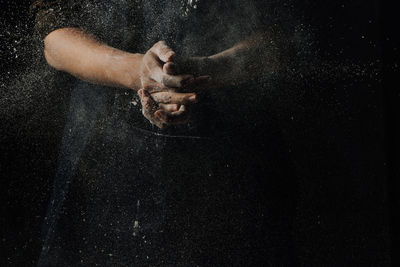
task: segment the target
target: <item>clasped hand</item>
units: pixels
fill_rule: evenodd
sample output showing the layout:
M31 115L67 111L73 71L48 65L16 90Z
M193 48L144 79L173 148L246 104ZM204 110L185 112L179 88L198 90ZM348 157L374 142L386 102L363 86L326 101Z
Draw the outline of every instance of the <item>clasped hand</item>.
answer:
M141 88L138 92L141 102L143 115L153 124L160 128L165 128L171 125L186 124L190 117L190 111L193 105L198 102L198 94L209 85L210 76L200 76L196 77L192 74L181 74L185 68L177 65L175 58L176 54L164 41L160 41L147 51L142 60L140 72Z

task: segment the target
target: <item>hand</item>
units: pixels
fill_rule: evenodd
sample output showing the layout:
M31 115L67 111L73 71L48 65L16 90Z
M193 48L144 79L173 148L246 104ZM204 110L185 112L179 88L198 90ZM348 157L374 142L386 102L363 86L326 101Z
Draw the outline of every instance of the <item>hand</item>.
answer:
M160 41L153 46L143 57L140 72L140 77L142 85L142 90L139 90L138 93L142 103L143 115L153 124L160 128L164 128L170 125L177 124L186 124L189 118L188 109L186 106L197 102L197 97L195 93L182 93L178 91L194 81L193 75L176 75L168 74L173 72L166 63L171 62L175 56L175 52L162 41Z
M138 90L138 94L141 100L142 108L142 112L145 117L153 124L162 129L171 125L183 124L187 123L190 117L190 104L197 102L197 95L193 102L184 105L182 104L165 104L161 103L163 96L161 95L169 92L158 92L151 94L147 91L143 89ZM195 88L202 87L209 80L209 76L203 76L194 80L190 87L194 89ZM185 103L185 99L180 99L182 100L176 102ZM184 94L178 94L181 95L186 95Z
M162 129L167 127L171 125L182 124L186 124L190 117L190 113L187 107L184 105L173 104L165 105L160 108L160 104L159 104L154 100L149 92L143 89L138 90L138 94L141 100L142 110L143 115L153 124Z
M143 89L147 90L151 93L163 91L167 91L171 88L180 88L186 85L192 81L194 77L188 74L178 75L172 75L173 71L170 69L172 65L166 63L172 63L175 57L175 52L169 47L168 47L164 41L158 41L152 48L147 51L142 60L142 63L140 69L140 77Z
M165 64L164 69L165 73L170 74L190 73L195 76L210 75L210 69L212 60L207 57L184 57L174 56L174 61L169 61Z
M224 68L228 68L228 66L224 66L223 62L219 62L211 57L189 57L187 58L177 57L171 62L167 62L164 66L164 71L168 74L176 75L183 73L191 73L196 77L194 81L188 86L191 91L198 92L202 92L208 89L215 88L222 86L222 81L219 81L219 71Z

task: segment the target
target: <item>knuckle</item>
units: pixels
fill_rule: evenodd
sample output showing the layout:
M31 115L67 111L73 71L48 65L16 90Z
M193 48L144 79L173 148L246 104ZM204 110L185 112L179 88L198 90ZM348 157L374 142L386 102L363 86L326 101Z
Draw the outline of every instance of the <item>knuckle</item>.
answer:
M163 40L161 40L157 42L154 46L154 47L158 47L166 45L165 41Z
M176 83L178 86L178 87L182 87L183 81L183 77L176 77L175 79Z

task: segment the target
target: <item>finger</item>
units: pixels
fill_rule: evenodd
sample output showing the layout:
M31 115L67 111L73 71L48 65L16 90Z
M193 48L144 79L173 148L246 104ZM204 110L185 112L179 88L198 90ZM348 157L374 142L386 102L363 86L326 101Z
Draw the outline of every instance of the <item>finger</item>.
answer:
M154 52L150 51L144 56L144 58L143 59L145 67L146 67L149 74L150 74L150 78L159 82L160 82L162 76L166 74L163 71L163 67L162 63Z
M144 90L142 89L138 91L142 106L142 112L145 117L150 120L151 118L151 114L154 114L157 109L156 103L152 99L150 95Z
M156 104L152 99L149 93L142 89L138 91L139 96L141 100L142 108L142 112L145 118L149 120L150 122L151 123L155 125L159 128L165 128L166 126L163 122L154 115L157 110L157 106Z
M173 87L177 88L182 87L188 83L193 79L194 79L193 75L171 75L167 74L163 71L163 67L162 65L156 57L155 53L149 52L145 57L145 65L148 70L151 79L165 86L169 87Z
M148 80L143 82L143 89L151 94L157 92L163 92L174 91L174 89L172 88L167 87L161 84L151 80Z
M189 114L187 111L186 107L182 105L179 109L172 112L167 112L164 110L156 110L155 103L151 98L150 94L141 88L138 93L142 102L143 109L143 113L148 120L153 124L162 129L169 125L184 124L189 120ZM174 106L173 104L168 106Z
M164 42L166 41L158 41L151 49L151 51L155 53L160 60L165 63L165 62L169 62L173 60L175 56L175 52Z
M205 65L203 60L199 57L188 57L190 58L184 57L180 57L176 56L173 61L177 66L176 71L176 73L191 73L197 75L199 75L204 72L202 70L203 68L206 72L208 70L202 65Z
M206 90L207 89L211 88L211 77L209 76L202 76L195 78L193 81L185 85L180 91L183 92L191 92L200 93Z
M170 75L174 75L177 74L177 65L173 62L168 62L164 64L163 68L163 72Z
M197 98L196 94L190 93L186 93L166 92L158 92L152 94L152 98L153 98L155 102L159 103L170 104L178 104L182 105L189 104L193 104L197 102Z
M159 103L159 107L163 110L167 112L174 112L179 110L180 106L181 105L175 104L167 104Z
M164 85L168 87L180 88L186 86L186 85L191 83L194 79L193 75L187 75L189 74L181 75L170 75L163 72L161 76L158 80L156 78L155 80Z
M154 101L151 97L149 93L143 89L140 89L138 92L138 94L140 98L142 106L143 112L152 111L154 111L154 113L156 109L156 105Z
M169 125L184 124L188 122L190 115L188 111L186 110L185 106L182 105L179 110L171 113L166 112L162 110L160 110L156 111L155 116L161 121L165 124Z

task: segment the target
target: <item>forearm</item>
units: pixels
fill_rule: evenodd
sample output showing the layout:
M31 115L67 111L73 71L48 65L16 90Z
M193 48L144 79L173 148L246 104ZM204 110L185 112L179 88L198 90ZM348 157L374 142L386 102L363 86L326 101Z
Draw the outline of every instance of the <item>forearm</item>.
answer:
M89 82L109 86L129 88L137 90L141 87L139 74L141 61L143 56L140 54L133 54L110 47L100 42L94 37L78 28L64 28L51 32L44 40L45 46L44 53L48 64L58 70L67 72L76 77Z
M283 64L281 56L276 44L273 40L272 34L265 32L260 32L238 43L232 47L217 54L210 56L205 59L208 65L205 70L209 70L209 74L222 85L235 84L250 81L261 76L272 76L279 72Z

